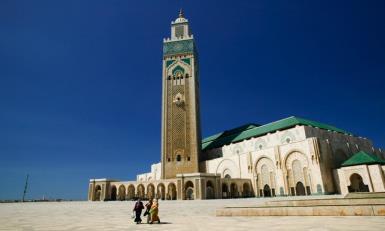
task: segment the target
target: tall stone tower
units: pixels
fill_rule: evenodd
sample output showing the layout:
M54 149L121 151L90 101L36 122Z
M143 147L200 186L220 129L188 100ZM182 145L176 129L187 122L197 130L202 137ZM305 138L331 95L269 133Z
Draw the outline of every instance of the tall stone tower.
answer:
M171 38L164 39L163 48L163 67L162 82L163 86L162 109L162 179L176 178L176 174L183 173L194 173L199 172L199 157L201 149L201 141L199 107L199 89L198 66L198 60L196 48L193 37L189 28L188 20L184 16L181 10L177 19L171 23Z

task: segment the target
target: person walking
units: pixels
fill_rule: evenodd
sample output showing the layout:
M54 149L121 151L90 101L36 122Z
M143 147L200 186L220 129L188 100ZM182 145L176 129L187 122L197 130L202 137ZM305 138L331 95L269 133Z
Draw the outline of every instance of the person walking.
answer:
M145 217L147 214L147 223L150 223L151 219L150 210L153 203L153 199L151 197L148 202L145 206L146 210L144 214Z
M135 218L134 222L138 223L137 224L141 223L142 219L141 221L141 213L144 208L143 204L139 198L135 204L133 211L135 211Z
M159 210L159 206L158 201L159 200L155 199L154 200L151 207L150 212L151 216L151 220L150 224L154 224L152 223L156 221L159 223L160 223L160 220L158 214Z

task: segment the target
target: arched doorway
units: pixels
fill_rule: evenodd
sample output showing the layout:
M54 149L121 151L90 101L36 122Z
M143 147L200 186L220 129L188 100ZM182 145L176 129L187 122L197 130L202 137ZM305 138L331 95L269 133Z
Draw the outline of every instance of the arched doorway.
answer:
M141 184L140 183L137 187L137 198L144 199L145 195L145 189L143 185Z
M192 182L191 181L187 181L185 185L185 199L188 200L194 200L194 186Z
M126 192L124 185L120 185L119 187L118 194L118 200L122 201L125 200L125 192L126 194L125 190Z
M147 199L153 199L155 195L155 188L153 184L149 184L147 187Z
M95 201L100 201L101 199L101 186L99 185L98 184L95 188L94 202Z
M302 182L297 182L296 187L296 196L302 196L306 195L305 188Z
M230 191L232 199L233 198L237 198L239 196L238 193L238 188L236 184L234 183L232 183L230 187Z
M249 197L251 196L250 187L248 183L244 183L243 185L242 196L245 197Z
M168 188L168 192L167 199L170 200L176 200L177 195L176 191L176 187L174 183L169 183Z
M359 174L355 173L350 176L350 186L348 186L349 193L350 192L369 192L369 188L368 185L364 184L362 177Z
M115 185L114 184L111 188L111 200L114 201L116 200L117 196L117 189Z
M256 187L258 191L257 192L258 196L263 197L268 197L275 196L276 178L276 168L273 161L269 158L267 157L262 157L257 161L255 169L257 174ZM266 186L266 184L268 186L268 190Z
M207 181L206 186L206 199L214 199L215 197L214 185L213 184L211 181Z
M133 200L135 196L135 187L133 185L129 185L127 189L127 199L129 200Z
M312 191L311 186L311 172L309 169L309 161L307 156L300 152L295 151L288 154L285 160L285 164L286 172L285 176L286 184L287 188L286 189L288 193L292 196L306 195L310 195ZM300 184L297 183L300 182Z
M224 198L224 199L229 197L229 192L228 187L226 183L222 183L222 198Z
M266 184L263 189L263 196L266 197L271 197L271 190L270 186Z
M163 200L165 199L165 187L163 183L159 183L161 184L158 184L157 189L157 198Z

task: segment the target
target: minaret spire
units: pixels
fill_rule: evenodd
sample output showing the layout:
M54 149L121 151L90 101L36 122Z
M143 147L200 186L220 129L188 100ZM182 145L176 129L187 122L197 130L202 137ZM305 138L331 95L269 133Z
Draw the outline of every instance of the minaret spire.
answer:
M179 12L179 18L184 18L184 15L182 7Z

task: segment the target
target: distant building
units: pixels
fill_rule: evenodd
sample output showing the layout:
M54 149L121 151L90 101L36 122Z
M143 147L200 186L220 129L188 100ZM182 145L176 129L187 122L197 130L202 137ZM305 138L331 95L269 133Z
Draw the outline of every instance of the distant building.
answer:
M358 191L385 192L385 152L375 148L370 140L355 136L348 132L329 125L296 117L291 117L263 125L249 124L213 135L202 140L201 137L199 103L199 69L197 49L187 20L180 11L179 17L171 25L171 38L164 39L163 48L163 75L162 118L162 149L161 162L151 166L151 172L138 175L136 181L122 181L107 179L90 179L88 200L94 201L105 200L129 200L137 198L158 198L171 200L258 197L306 195L354 192Z

